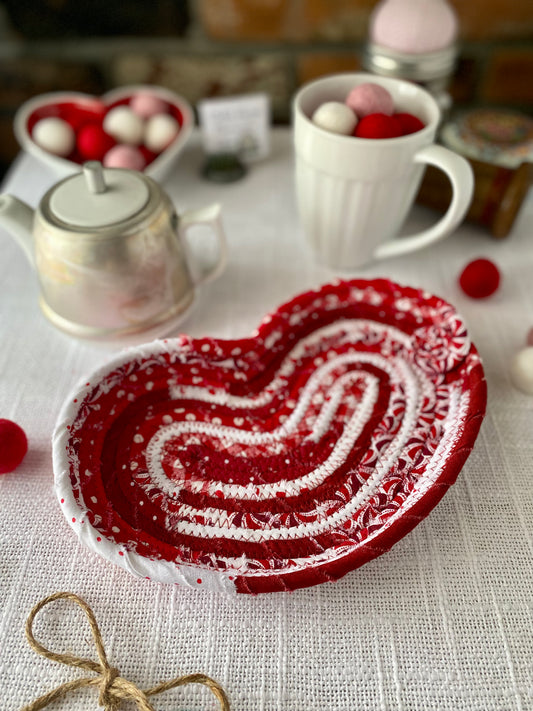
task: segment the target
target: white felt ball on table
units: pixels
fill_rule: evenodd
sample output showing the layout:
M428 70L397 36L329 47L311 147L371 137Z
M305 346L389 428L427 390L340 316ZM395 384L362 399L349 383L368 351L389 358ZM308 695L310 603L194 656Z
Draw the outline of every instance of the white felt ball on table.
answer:
M113 137L117 142L132 145L138 145L142 143L144 131L144 120L139 116L130 108L126 106L116 106L109 111L106 115L103 122L103 127L104 131Z
M519 351L512 360L510 370L511 380L516 388L529 395L533 395L533 346L529 346Z
M174 139L178 135L180 128L179 124L176 119L169 114L158 114L148 119L145 129L144 138L144 143L147 148L154 153L158 153L164 150Z
M35 125L32 132L32 138L36 144L45 150L56 155L64 157L69 155L74 148L76 139L74 131L70 125L65 121L57 117L49 117L39 120Z
M334 101L330 101L323 104L316 109L312 116L313 123L323 129L335 133L345 135L351 135L357 123L357 117L351 109L343 103Z

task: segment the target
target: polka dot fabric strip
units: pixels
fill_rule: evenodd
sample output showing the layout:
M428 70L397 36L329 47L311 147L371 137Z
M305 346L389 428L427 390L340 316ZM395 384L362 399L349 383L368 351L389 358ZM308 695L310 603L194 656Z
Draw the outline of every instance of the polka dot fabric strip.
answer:
M85 381L64 406L54 436L54 463L56 490L66 518L86 545L134 574L166 582L241 593L253 593L289 590L335 580L387 550L430 512L456 478L475 441L485 409L486 391L482 365L462 320L451 305L434 296L384 280L339 281L298 296L265 318L252 337L236 341L178 337L127 351Z

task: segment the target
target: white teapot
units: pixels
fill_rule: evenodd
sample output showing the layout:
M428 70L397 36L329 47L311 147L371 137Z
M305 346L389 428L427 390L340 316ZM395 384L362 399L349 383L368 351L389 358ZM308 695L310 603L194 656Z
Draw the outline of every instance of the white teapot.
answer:
M221 275L226 263L226 242L220 218L220 206L215 205L178 216L169 197L153 179L132 170L102 168L100 163L92 161L85 164L81 172L56 184L44 196L35 212L23 202L9 195L0 195L0 223L20 244L37 272L41 290L40 304L44 313L54 325L74 336L99 340L115 340L140 334L161 335L169 332L186 314L194 300L196 285ZM198 223L211 226L218 241L217 262L198 276L192 275L184 232Z

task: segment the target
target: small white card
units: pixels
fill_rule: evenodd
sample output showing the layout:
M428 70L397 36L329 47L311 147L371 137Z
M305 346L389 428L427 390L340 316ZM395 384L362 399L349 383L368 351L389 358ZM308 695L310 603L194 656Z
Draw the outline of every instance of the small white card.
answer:
M198 103L198 111L205 151L209 155L223 153L232 153L238 156L243 162L250 162L266 157L270 149L270 103L269 98L266 94L259 93L217 99L204 99Z

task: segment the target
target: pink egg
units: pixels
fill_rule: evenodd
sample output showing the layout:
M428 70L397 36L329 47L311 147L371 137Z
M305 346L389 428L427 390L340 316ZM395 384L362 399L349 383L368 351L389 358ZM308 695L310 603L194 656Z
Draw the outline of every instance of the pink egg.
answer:
M169 109L168 103L153 93L146 91L135 94L130 101L130 107L136 114L145 119L147 119L159 113L168 113Z
M408 54L415 54L438 51L447 47L455 41L457 35L458 23L455 11L447 1L440 0L383 0L375 7L370 20L370 35L372 42L387 48Z
M121 168L142 171L145 166L146 162L144 157L139 149L133 146L123 144L119 144L109 150L104 157L103 162L103 166L111 168Z
M370 114L379 113L391 116L394 112L394 102L390 93L384 88L377 84L368 82L358 85L351 90L347 97L345 102L356 114L359 119Z

